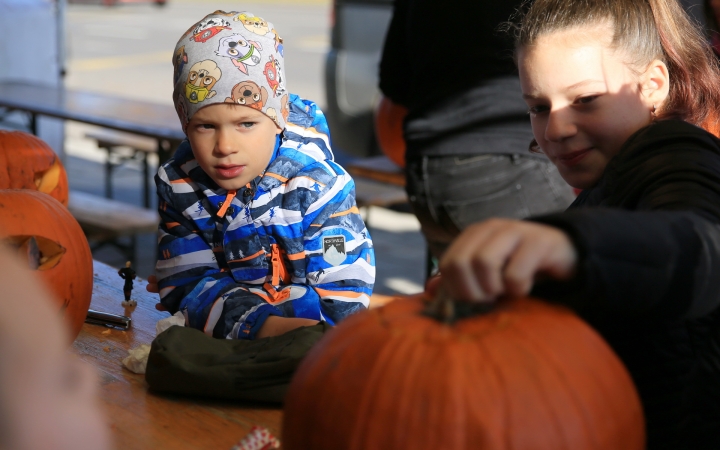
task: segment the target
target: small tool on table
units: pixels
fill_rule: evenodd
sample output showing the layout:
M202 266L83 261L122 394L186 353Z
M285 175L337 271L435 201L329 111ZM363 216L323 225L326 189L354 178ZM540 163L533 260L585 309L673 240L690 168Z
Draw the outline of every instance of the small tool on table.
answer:
M128 330L131 326L132 321L130 317L108 313L98 311L89 309L85 321L84 322L114 328L118 328Z

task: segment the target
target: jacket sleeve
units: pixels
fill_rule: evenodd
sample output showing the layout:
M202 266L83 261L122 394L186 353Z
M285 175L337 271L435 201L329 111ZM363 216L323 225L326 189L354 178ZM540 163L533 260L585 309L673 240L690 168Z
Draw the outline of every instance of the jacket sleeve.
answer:
M213 250L196 228L193 222L174 208L172 187L159 176L155 178L158 188L160 222L159 226L158 259L156 266L156 274L160 291L161 303L172 313L183 311L188 325L215 337L222 338L230 337L252 339L269 315L284 316L281 311L250 291L249 287L234 280L228 271L221 269Z
M311 286L319 296L320 309L324 319L333 324L350 314L367 307L375 279L375 258L371 238L356 206L354 181L344 170L331 161L325 162L332 166L337 174L316 199L306 209L303 220L306 270L306 279L292 281Z
M625 211L607 208L571 210L565 213L531 219L562 229L570 236L579 254L578 274L571 283L540 283L532 294L566 303L584 316L640 316L666 318L692 318L705 315L720 305L720 278L716 275L720 269L720 230L717 224L691 211Z

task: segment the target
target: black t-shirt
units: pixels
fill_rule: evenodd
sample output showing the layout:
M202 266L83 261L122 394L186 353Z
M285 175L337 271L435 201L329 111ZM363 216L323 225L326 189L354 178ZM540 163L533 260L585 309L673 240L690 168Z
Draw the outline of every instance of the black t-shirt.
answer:
M513 40L510 33L498 30L500 25L507 22L522 1L450 0L439 2L428 0L396 0L393 18L389 28L380 65L380 88L387 97L410 109L405 125L405 136L408 143L408 157L412 158L415 151L436 154L517 153L526 154L532 135L526 105L522 98L517 72L513 58ZM444 139L442 145L413 145L418 142L426 143Z

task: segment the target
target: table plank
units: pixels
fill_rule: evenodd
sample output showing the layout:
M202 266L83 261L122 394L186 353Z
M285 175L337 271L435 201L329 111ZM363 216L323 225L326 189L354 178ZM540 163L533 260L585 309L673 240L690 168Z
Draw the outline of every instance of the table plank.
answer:
M123 281L117 274L117 269L96 261L94 265L94 285L91 309L130 316L133 322L131 330L124 331L85 323L72 348L73 352L98 369L101 380L100 394L117 448L148 449L166 448L179 449L209 449L218 450L229 449L250 431L253 425L264 426L279 438L282 415L281 407L270 405L218 401L156 394L149 392L143 375L135 374L122 367L121 360L126 356L128 350L142 344L149 344L155 336L155 323L170 314L155 310L154 306L158 299L157 295L145 291L146 281L135 282L132 298L138 302L137 307L130 309L120 305L124 299L122 291Z
M151 137L161 140L182 141L185 137L173 106L116 97L102 94L22 82L1 82L0 87L0 106L29 112L34 114L81 122Z

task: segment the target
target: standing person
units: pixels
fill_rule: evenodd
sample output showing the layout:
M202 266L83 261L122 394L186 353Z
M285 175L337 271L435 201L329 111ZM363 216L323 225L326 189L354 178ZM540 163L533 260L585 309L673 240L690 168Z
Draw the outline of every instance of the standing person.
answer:
M173 59L175 66L173 99L187 140L180 145L173 158L160 167L155 179L159 198L159 258L155 269L162 307L172 313L183 311L188 325L218 338L251 339L272 336L323 321L333 325L346 316L367 307L375 278L375 263L372 242L355 204L353 178L333 160L326 119L316 104L287 92L283 56L283 42L272 24L248 12L215 11L191 27L178 41Z
M716 62L701 33L674 0L535 0L517 27L516 53L523 94L530 110L535 144L558 168L565 181L583 191L566 212L521 221L494 219L469 227L453 244L441 262L442 285L454 298L488 302L503 296L526 295L540 277L532 294L570 306L598 330L625 363L639 391L646 418L648 449L720 449L720 236L720 120L720 78Z
M479 1L451 0L440 3L430 0L395 0L393 17L387 33L380 68L380 89L391 101L409 108L403 129L406 142L406 188L412 209L420 222L425 239L433 256L440 257L460 231L472 223L494 216L521 218L531 215L564 210L574 200L574 194L545 156L528 152L528 142L533 138L526 106L521 97L517 70L512 59L512 39L497 31L498 25L508 20L522 1Z

